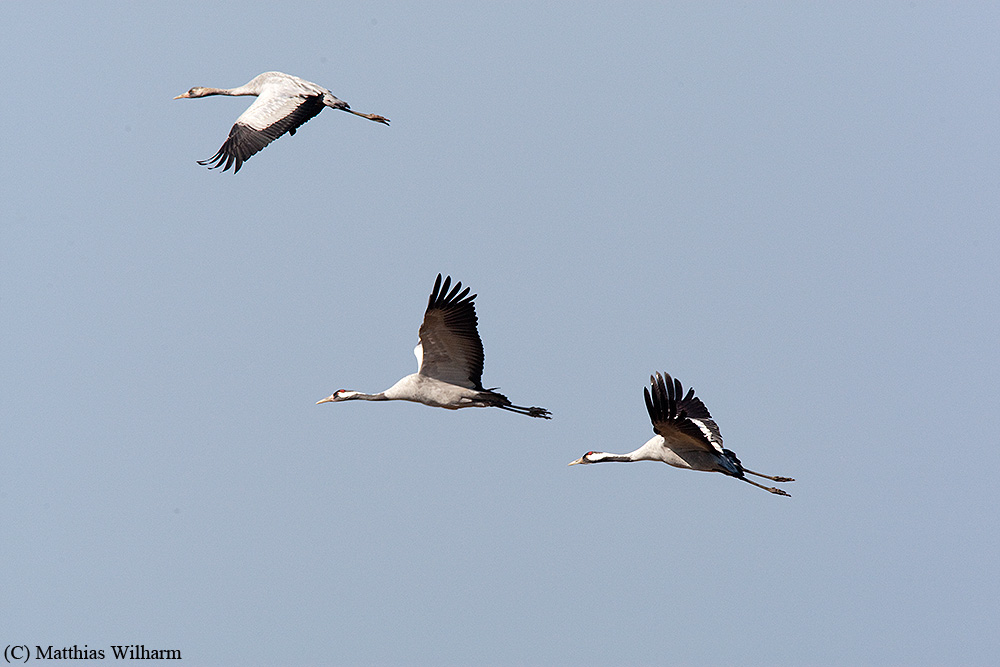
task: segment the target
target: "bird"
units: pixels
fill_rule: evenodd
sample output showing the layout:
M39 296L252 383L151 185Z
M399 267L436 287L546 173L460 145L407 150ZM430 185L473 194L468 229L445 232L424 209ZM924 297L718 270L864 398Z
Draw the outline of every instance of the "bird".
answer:
M258 97L235 122L226 141L213 157L198 163L213 169L224 165L223 172L235 166L234 173L238 172L245 161L285 133L293 135L300 126L317 115L326 107L340 110L387 125L391 122L382 116L354 111L350 106L319 85L285 73L273 71L260 74L244 85L229 90L207 87L194 87L173 99L197 98L215 95Z
M610 462L660 461L678 468L721 473L741 480L774 494L789 497L787 491L774 487L768 487L746 478L748 474L778 482L793 482L792 478L766 475L744 468L733 451L724 448L719 428L706 407L690 387L685 396L681 382L667 374L658 372L650 378L650 388L644 388L645 403L656 435L636 450L627 454L615 454L591 451L568 465Z
M476 294L469 295L470 288L462 289L462 282L456 282L452 288L450 275L443 279L438 273L419 331L419 341L414 350L418 363L418 371L401 379L385 391L375 394L368 394L353 390L340 389L317 403L363 400L374 401L405 400L453 410L471 407L495 407L512 412L538 418L551 419L551 412L544 408L516 406L494 388L484 388L481 381L484 365L483 345L477 329L478 322L474 302Z

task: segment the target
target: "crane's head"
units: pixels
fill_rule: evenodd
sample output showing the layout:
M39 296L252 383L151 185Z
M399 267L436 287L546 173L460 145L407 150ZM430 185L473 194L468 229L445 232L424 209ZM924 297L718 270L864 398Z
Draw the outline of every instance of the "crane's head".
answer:
M203 87L193 87L188 91L172 99L193 98L203 97L210 94L211 89Z
M360 392L352 390L340 389L329 396L318 401L317 404L329 402L337 402L355 399L359 396Z
M598 462L590 457L596 457L599 453L592 451L588 451L585 455L578 459L568 464L569 465L584 464L588 464Z

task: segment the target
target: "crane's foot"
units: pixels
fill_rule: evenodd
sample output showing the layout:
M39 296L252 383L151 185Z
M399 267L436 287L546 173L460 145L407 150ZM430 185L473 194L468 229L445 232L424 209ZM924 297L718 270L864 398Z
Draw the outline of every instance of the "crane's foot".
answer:
M532 417L548 419L551 419L551 413L547 409L536 407L532 407L528 409L528 415Z
M776 476L777 477L771 477L772 480L778 482L795 482L794 478L792 478Z
M773 487L769 487L765 489L774 494L787 497L791 497L789 493L788 493L783 490Z
M367 114L364 116L370 120L384 124L389 126L390 122L387 118L374 114Z

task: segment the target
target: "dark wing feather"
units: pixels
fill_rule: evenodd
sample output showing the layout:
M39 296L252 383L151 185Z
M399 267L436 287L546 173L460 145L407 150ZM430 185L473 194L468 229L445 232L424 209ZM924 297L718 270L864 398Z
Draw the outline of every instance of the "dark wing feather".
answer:
M722 453L722 438L718 427L703 402L695 396L692 388L685 396L680 381L665 373L658 373L650 378L650 388L644 388L645 402L655 433L665 438L673 448L686 444L692 448Z
M481 382L484 364L483 346L477 330L477 318L473 301L477 295L469 295L470 288L463 289L460 281L451 289L451 279L438 274L419 332L422 353L419 374L476 390L483 390Z
M224 165L223 172L234 166L234 173L238 172L244 162L286 132L293 136L297 128L320 113L324 107L322 96L300 96L276 100L261 96L237 121L232 128L228 138L213 157L198 163L213 169ZM262 125L259 129L255 125Z

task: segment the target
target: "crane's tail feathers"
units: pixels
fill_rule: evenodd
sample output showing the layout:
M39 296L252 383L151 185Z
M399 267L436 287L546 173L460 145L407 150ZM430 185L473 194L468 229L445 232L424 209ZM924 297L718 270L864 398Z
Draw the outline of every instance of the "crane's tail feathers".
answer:
M349 108L344 108L340 110L342 110L360 117L362 117L372 121L381 123L389 126L390 122L388 118L375 114L369 114L355 111Z
M787 497L791 497L790 494L783 490L775 487L767 487L750 480L744 477L738 479L740 479L750 484L774 494Z
M527 407L511 405L497 405L496 407L509 411L537 418L551 419L551 413L546 409L539 407Z
M744 472L755 476L771 480L777 482L791 482L795 481L794 478L778 476L772 476L763 474L756 472L743 468Z

